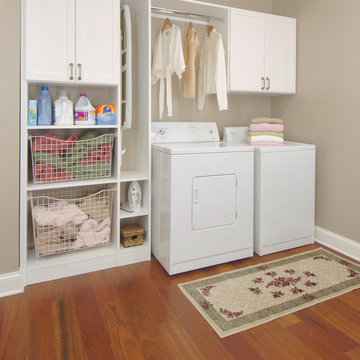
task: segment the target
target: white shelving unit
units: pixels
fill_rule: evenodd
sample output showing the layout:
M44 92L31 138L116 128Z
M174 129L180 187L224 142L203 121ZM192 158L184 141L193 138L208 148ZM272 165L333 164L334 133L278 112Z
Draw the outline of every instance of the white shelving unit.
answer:
M120 0L106 0L96 2L92 1L91 6L82 0L66 0L61 4L56 0L27 0L22 0L22 68L21 91L21 123L20 236L20 268L24 285L41 282L141 261L150 260L151 250L150 189L150 80L150 5L147 0L123 1L131 7L133 40L133 70L134 74L133 95L133 127L122 132L121 125L121 97L122 87L120 79L121 59ZM112 218L111 241L109 245L36 258L35 250L28 246L34 242L31 217L31 209L28 198L30 194L55 191L62 189L81 188L87 186L94 186L100 189L110 187L115 189ZM104 133L116 134L113 151L112 172L110 177L95 179L40 183L35 183L32 178L31 157L28 136L33 134L37 136L52 132L58 135L83 134L92 129L97 129ZM70 99L75 103L81 93L86 93L92 104L115 104L117 108L117 124L106 126L27 126L27 100L38 98L41 86L48 86L52 102L58 97L60 89L65 89ZM107 18L111 21L111 30L96 26L97 31L103 31L102 40L111 51L110 55L112 63L111 72L105 64L109 59L101 59L99 69L95 65L98 57L93 50L99 48L100 44L93 44L93 49L86 52L87 47L81 46L82 67L74 66L77 61L52 53L54 47L45 45L51 35L53 42L64 41L63 28L50 28L47 35L40 31L41 39L35 39L41 29L51 24L51 15L55 27L57 14L48 12L53 4L60 13L67 14L63 7L67 7L69 13L76 9L87 9L88 13L76 18L71 28L77 40L84 39L84 31L82 21L85 17L94 18L93 14L99 8L102 17ZM145 227L146 233L144 244L133 248L122 248L120 241L120 226L129 223L137 223ZM130 182L135 180L139 181L142 188L142 208L138 211L130 214L120 209L120 203L127 201L125 189ZM31 29L35 23L27 23L35 9L40 9L39 21L35 25L36 29ZM74 46L69 34L61 48ZM74 21L74 14L69 14L68 24ZM81 68L82 74L80 81L77 71ZM59 60L65 61L64 70ZM75 71L74 75L69 73L71 67Z

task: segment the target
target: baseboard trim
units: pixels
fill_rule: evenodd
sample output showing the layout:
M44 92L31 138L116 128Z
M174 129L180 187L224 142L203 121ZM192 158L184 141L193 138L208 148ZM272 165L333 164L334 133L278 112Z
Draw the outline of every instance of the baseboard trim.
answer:
M315 242L325 246L351 258L357 261L360 261L360 243L353 240L349 239L327 230L317 226L315 228Z
M15 272L13 273L1 274L0 277L0 297L3 297L21 293L25 290L23 286L20 272Z

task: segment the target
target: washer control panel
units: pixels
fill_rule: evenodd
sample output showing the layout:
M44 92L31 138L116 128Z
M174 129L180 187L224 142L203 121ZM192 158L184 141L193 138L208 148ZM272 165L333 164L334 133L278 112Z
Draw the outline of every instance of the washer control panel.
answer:
M215 122L152 122L152 132L151 130L152 138L152 143L162 143L185 142L203 142L220 141L218 130Z

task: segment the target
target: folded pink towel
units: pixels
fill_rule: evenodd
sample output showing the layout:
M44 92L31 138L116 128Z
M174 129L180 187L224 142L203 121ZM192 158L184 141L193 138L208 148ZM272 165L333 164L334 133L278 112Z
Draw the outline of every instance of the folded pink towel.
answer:
M284 126L281 124L260 123L259 123L257 124L250 124L249 128L251 132L252 131L266 131L281 132L284 130Z
M284 144L279 142L263 141L259 141L255 142L249 142L249 145L254 146L283 146Z

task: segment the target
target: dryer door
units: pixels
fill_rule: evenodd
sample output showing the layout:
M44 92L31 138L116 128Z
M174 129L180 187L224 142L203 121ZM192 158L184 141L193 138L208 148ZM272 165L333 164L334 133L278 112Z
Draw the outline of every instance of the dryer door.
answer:
M236 191L237 183L235 174L227 174L229 175L205 176L197 177L193 178L192 191L192 230L198 230L235 224L236 219L236 200L237 196Z

